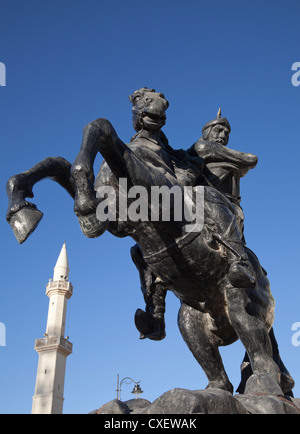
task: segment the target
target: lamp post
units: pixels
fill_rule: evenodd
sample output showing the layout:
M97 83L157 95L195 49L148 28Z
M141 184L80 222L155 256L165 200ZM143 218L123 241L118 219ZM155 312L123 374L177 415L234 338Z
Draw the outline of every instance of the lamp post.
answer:
M119 374L117 374L117 390L116 388L117 395L117 399L121 400L121 386L123 382L126 384L128 384L135 383L134 388L131 393L135 394L135 397L137 397L137 395L143 393L143 392L139 384L141 381L141 380L137 382L131 378L129 377L124 377L119 383Z

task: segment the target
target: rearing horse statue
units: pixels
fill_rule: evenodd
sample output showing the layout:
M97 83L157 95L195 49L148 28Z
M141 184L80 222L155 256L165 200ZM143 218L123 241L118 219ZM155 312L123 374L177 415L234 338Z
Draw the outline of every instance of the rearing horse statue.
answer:
M123 143L108 120L101 118L90 123L84 128L81 147L73 165L61 157L47 158L29 170L10 178L7 184L9 203L7 218L19 242L23 243L39 223L43 213L25 199L33 197L32 189L35 183L47 176L59 183L74 199L74 211L78 218L82 232L88 237L100 237L106 230L118 237L130 236L135 242L140 256L139 271L143 276L143 267L181 300L178 318L179 329L186 343L208 378L210 388L218 388L234 392L225 370L217 347L229 345L240 339L246 350L239 393L243 393L247 387L258 392L281 394L292 394L293 380L280 358L272 327L274 320L274 302L267 277L253 252L244 245L237 220L236 210L228 198L210 184L205 183L204 161L199 157L190 155L187 151L172 149L161 129L165 123L168 103L163 94L143 87L129 96L133 106L133 123L136 133L129 144ZM199 230L186 232L187 219L184 215L181 219L171 218L169 222L162 219L121 219L118 212L115 219L97 219L97 208L105 198L96 194L103 187L111 187L116 193L116 208L120 195L120 179L126 179L126 188L143 187L149 194L152 187L175 187L184 194L184 188L189 186L196 195L198 187L202 187L204 224ZM253 156L226 149L222 155L229 165L239 163L246 166ZM95 180L93 165L98 151L104 159ZM127 197L127 204L132 203L132 198Z

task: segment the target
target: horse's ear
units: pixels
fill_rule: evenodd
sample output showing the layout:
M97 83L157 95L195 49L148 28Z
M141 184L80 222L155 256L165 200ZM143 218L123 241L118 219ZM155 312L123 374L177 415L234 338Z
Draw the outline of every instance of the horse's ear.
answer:
M132 103L133 101L133 96L132 95L128 95L130 96L128 97L130 102Z

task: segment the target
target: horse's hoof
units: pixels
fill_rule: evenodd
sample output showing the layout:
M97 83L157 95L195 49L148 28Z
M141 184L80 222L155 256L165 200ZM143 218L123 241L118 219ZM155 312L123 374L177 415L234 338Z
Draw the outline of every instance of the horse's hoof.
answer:
M81 215L77 215L78 219L81 229L81 230L86 237L90 238L94 238L100 236L105 230L108 226L109 225L109 221L107 221L107 225L105 225L105 222L100 222L97 218L96 214L94 212L93 214Z
M164 320L156 317L151 314L140 309L137 309L135 316L135 323L136 327L140 333L140 339L144 339L148 338L149 339L158 341L164 339L166 335L165 330Z
M277 381L269 374L265 373L259 374L252 374L247 381L244 394L264 394L280 396L284 396L283 392Z
M228 381L227 382L219 381L211 381L207 386L205 389L220 389L231 393L232 395L234 390L234 389L232 384Z
M20 245L22 244L36 228L40 221L43 215L43 213L36 208L30 207L24 207L11 216L8 221L12 228L15 236Z

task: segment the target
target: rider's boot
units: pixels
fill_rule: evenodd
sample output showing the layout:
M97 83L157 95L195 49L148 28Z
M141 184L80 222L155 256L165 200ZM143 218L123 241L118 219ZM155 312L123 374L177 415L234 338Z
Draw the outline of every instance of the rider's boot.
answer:
M212 236L221 244L225 247L230 266L227 273L227 277L231 285L238 288L253 288L256 284L256 274L249 260L249 258L245 250L245 241L243 233L243 226L240 222L238 226L235 216L232 216L227 219L221 220L219 231L212 231Z
M227 276L230 282L234 287L245 288L254 288L256 284L256 277L253 269L249 261L249 260L238 259L234 260L230 266L229 271Z
M255 287L257 282L256 275L248 256L245 251L244 246L244 241L240 237L239 232L235 230L231 232L230 236L221 236L220 234L216 233L213 234L214 238L221 242L226 249L230 266L227 275L227 277L231 285L237 288L251 288Z

